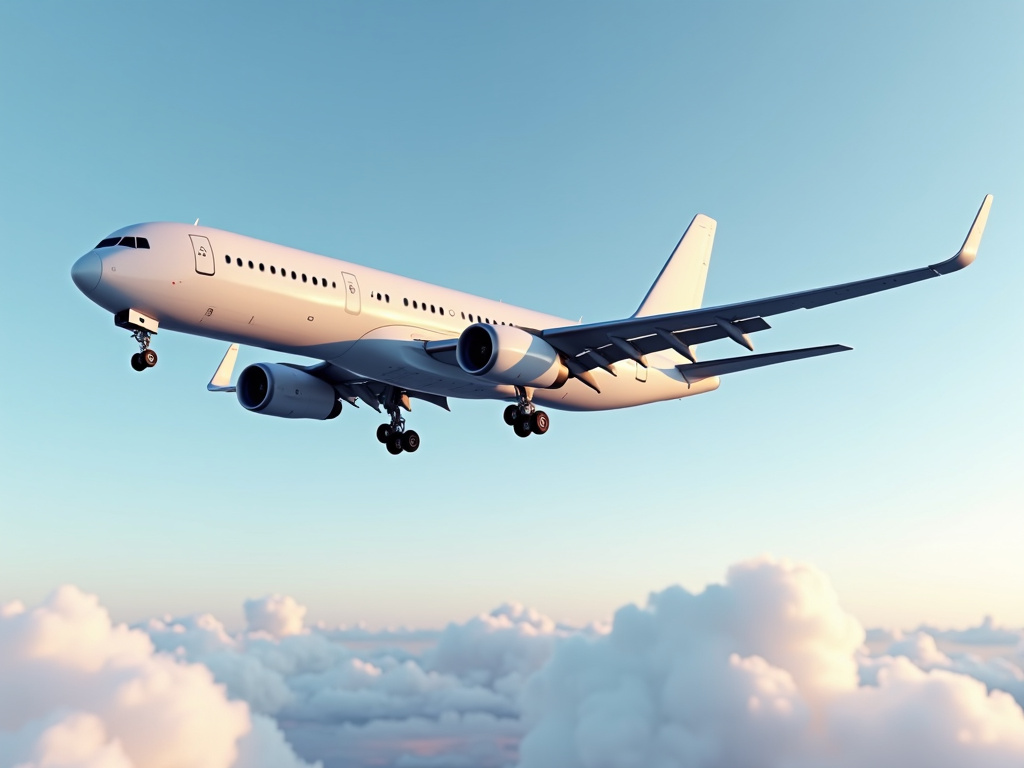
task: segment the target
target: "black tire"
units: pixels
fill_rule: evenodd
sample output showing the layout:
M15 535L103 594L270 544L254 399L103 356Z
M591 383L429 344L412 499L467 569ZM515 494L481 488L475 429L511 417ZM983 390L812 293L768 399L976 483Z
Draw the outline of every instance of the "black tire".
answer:
M420 445L420 438L417 432L409 430L402 434L401 443L403 450L411 453L416 451Z
M146 369L147 367L143 361L140 353L134 353L131 358L131 366L135 371L140 372Z
M141 359L146 367L153 367L157 364L158 358L157 354L151 349L147 349L141 353Z
M531 431L536 434L541 435L545 434L548 430L550 426L550 420L547 414L543 411L538 410L531 415L530 422Z
M516 420L515 424L513 425L513 429L516 435L524 438L529 436L532 432L529 419L521 419Z
M391 427L387 424L381 424L376 431L376 437L379 442L385 445L391 433Z
M402 437L402 433L398 432L389 435L386 445L388 452L393 455L397 455L403 452Z
M517 405L509 405L504 409L503 418L506 424L510 426L514 425L519 416L519 410Z

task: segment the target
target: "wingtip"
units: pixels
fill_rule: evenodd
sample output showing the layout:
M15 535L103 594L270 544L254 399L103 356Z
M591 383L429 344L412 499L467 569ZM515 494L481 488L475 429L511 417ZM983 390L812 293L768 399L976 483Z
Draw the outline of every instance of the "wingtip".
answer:
M947 274L967 267L975 260L986 225L993 199L992 194L986 195L963 244L958 253L951 258L929 267L939 275Z

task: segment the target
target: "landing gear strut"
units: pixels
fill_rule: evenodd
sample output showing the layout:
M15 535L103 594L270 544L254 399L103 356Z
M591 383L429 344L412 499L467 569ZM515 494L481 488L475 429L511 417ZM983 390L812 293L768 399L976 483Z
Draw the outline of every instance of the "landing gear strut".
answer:
M400 411L401 406L408 408L408 396L404 392L392 390L388 392L385 401L385 406L390 417L390 423L381 425L377 428L376 435L378 441L384 444L390 454L397 455L403 452L413 453L420 447L420 438L417 432L405 429L405 420Z
M518 404L506 406L503 415L505 423L511 426L516 435L524 438L532 434L542 435L548 431L550 424L548 415L534 406L526 388L522 387L516 387Z
M132 331L134 339L138 342L140 348L139 352L132 355L131 360L131 365L133 369L140 372L148 368L154 367L158 361L158 357L154 350L150 349L151 335L149 331L138 329Z

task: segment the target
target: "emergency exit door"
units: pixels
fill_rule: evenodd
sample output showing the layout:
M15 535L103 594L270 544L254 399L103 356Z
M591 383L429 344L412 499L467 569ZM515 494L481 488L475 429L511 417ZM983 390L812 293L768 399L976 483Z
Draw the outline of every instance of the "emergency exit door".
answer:
M360 294L358 283L355 276L349 273L342 272L343 283L345 287L346 301L345 307L347 312L351 314L358 315L361 309Z
M197 274L212 275L215 273L215 262L211 244L207 237L196 235L189 235L195 255L195 266Z

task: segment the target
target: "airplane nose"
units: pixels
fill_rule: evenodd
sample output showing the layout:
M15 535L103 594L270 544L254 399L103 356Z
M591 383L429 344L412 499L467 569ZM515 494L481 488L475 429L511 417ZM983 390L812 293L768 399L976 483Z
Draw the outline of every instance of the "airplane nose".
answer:
M71 270L71 277L78 288L87 295L97 287L102 275L102 265L100 257L93 251L76 260Z

